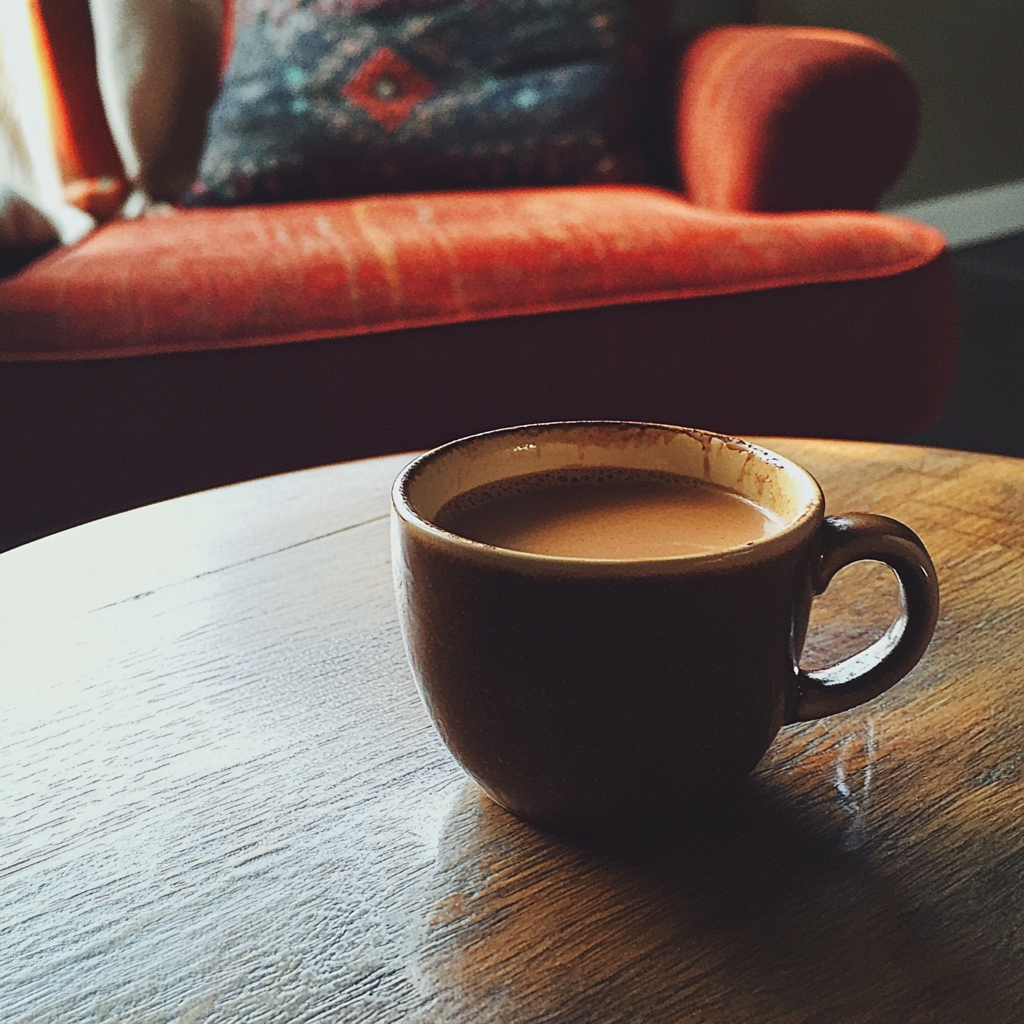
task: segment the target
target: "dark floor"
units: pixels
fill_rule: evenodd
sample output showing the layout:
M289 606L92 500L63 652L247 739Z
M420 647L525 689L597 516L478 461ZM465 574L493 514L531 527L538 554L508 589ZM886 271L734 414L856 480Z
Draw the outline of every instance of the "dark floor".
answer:
M1004 239L959 250L954 255L960 302L962 339L956 383L942 417L936 425L906 438L909 442L1024 457L1024 233Z

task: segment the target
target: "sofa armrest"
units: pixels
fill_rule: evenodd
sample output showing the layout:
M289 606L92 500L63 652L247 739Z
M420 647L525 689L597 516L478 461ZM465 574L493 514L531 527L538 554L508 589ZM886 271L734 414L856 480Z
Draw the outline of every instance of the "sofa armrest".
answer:
M920 94L895 53L876 41L854 33L830 29L763 26L729 26L701 34L683 56L678 80L677 151L681 174L691 202L714 209L774 212L823 209L876 209L884 191L894 183L913 154L921 117Z

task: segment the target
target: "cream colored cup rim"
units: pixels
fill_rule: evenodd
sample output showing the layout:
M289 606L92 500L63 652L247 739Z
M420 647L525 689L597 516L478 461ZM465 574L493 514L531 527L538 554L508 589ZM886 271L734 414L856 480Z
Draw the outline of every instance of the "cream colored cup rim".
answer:
M578 575L638 575L701 572L767 560L802 543L823 518L824 498L817 482L807 470L777 453L742 439L702 429L638 421L612 420L578 420L526 424L477 433L448 442L418 456L401 471L392 487L393 514L402 522L420 531L445 548L454 549L476 560L529 572L547 573L571 570ZM802 508L777 533L765 538L709 553L694 553L639 559L601 559L533 553L482 543L442 529L418 511L408 496L408 487L428 465L460 449L502 436L528 432L582 430L596 428L656 430L687 434L696 439L718 441L731 448L738 448L798 481L805 496Z

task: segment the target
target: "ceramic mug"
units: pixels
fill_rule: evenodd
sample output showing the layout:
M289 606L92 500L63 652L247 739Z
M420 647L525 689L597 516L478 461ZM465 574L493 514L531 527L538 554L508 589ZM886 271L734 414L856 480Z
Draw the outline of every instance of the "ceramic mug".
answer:
M416 458L393 485L392 556L400 623L416 683L439 733L458 761L497 803L537 825L563 830L587 832L676 822L697 804L719 796L753 769L783 725L844 711L875 697L909 672L927 648L938 615L938 590L932 561L917 535L888 517L861 513L825 518L822 490L810 474L787 459L744 441L694 429L612 421L538 424L495 431L452 442ZM495 481L568 466L577 471L602 467L665 471L728 488L772 512L782 525L774 535L714 553L628 560L573 558L511 550L460 537L436 525L437 512L451 498ZM899 580L903 612L872 647L824 672L808 673L798 667L812 601L841 567L863 558L887 563Z

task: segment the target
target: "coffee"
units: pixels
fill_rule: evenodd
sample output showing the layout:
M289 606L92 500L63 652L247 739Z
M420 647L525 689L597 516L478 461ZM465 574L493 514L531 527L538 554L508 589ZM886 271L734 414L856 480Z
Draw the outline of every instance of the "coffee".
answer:
M576 558L629 560L711 553L754 543L779 531L783 524L774 513L723 487L675 474L651 470L604 467L585 470L556 470L499 480L456 496L440 508L435 520L441 528L465 538L503 548L539 554Z

